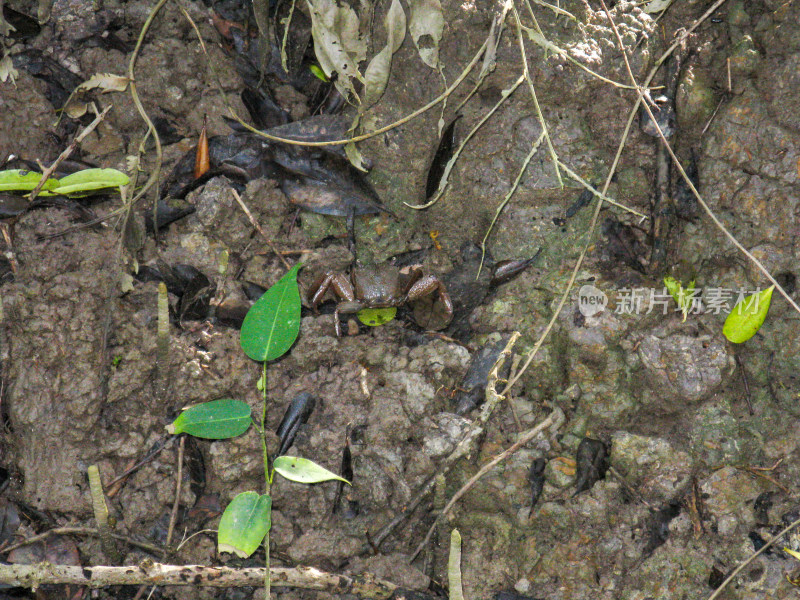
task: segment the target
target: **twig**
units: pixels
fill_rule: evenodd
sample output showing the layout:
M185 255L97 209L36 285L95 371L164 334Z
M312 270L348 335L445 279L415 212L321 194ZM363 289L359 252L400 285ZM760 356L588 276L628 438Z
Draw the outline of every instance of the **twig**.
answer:
M84 567L41 563L33 565L14 564L10 565L0 564L0 581L11 586L34 588L44 584L73 584L95 588L123 585L138 585L183 586L188 585L221 588L236 587L260 587L264 580L265 568L246 568L212 567L200 565L173 565L157 563L149 560L136 565L119 567L99 566ZM270 574L275 586L326 591L341 596L351 594L371 599L382 600L390 598L398 586L390 582L369 576L343 575L328 573L312 567L272 568Z
M103 111L96 115L95 119L79 134L73 140L51 165L43 171L42 177L36 186L31 192L29 198L31 202L36 198L47 181L57 169L60 164L72 154L85 137L89 135L104 119L106 115L113 105L108 105Z
M800 524L800 519L798 519L786 527L773 537L768 540L759 550L754 553L738 566L720 585L707 600L715 600L722 592L727 585L749 564L758 556L767 550L777 541L786 534L795 528Z
M115 564L120 564L122 558L113 540L108 520L109 515L98 467L95 465L88 466L88 475L91 497L91 501L94 515L101 543L102 549L107 558Z
M448 503L438 516L426 535L424 540L417 548L412 556L412 560L422 551L427 544L436 526L448 513L459 499L465 494L487 473L498 464L514 454L517 450L540 434L545 429L552 426L555 430L565 421L565 415L557 406L547 418L521 436L518 441L487 463L455 493Z
M282 253L278 251L271 240L266 234L260 224L256 220L235 189L231 188L231 191L234 197L253 226L262 237L273 252L280 260L287 269L291 269L291 266L285 258Z
M171 541L174 533L175 525L177 521L178 511L180 503L182 484L184 455L186 438L185 435L180 437L177 455L177 463L176 486L175 498L172 509L163 552L162 557L166 558Z
M558 157L547 129L547 125L540 107L533 83L530 75L523 37L521 27L522 27L519 15L514 5L512 5L512 11L514 16L518 41L523 67L523 73L528 84L535 110L543 132L551 158L559 186L563 188L563 183L560 171Z

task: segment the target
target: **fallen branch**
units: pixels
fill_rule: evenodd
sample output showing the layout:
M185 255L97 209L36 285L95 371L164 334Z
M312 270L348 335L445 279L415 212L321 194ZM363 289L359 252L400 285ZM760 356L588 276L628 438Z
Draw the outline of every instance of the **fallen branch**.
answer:
M34 589L43 584L72 584L96 588L121 585L190 585L212 587L262 587L264 580L264 568L246 568L212 567L200 565L169 565L146 560L138 565L114 567L108 566L80 567L42 563L34 565L0 565L0 581L6 584ZM380 600L390 598L398 586L371 576L350 576L328 573L312 567L272 568L270 574L274 586L327 591L337 595L354 594L361 597Z

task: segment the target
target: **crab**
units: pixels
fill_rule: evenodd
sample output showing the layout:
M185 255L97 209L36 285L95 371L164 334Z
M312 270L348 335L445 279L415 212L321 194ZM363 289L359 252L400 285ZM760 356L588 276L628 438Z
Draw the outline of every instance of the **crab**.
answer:
M337 304L334 315L336 335L341 336L339 320L339 314L352 314L366 308L383 308L396 307L436 294L444 309L446 320L445 327L453 317L453 305L444 285L437 277L424 274L421 266L414 266L401 269L392 265L385 264L380 266L357 266L352 268L349 275L343 272L328 271L309 290L307 299L314 311L322 301L326 293L330 291L341 301Z

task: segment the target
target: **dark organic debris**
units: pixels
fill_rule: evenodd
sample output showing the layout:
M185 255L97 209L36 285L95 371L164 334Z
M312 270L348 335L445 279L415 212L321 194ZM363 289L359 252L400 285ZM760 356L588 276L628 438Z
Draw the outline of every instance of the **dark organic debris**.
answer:
M36 19L14 9L4 4L2 7L2 16L5 21L15 29L11 31L9 37L13 39L21 40L27 38L34 37L39 34L41 28Z
M757 524L766 525L769 523L768 511L773 507L773 497L776 493L768 490L767 492L763 492L757 496L753 504L753 510L756 521Z
M594 195L592 191L588 189L584 189L577 199L566 211L566 218L570 218L579 212L584 207L589 205ZM595 183L593 187L597 188L599 184Z
M177 198L158 199L156 211L156 219L157 229L160 230L172 223L181 219L195 212L195 207L190 203ZM152 209L147 208L144 214L146 230L151 234L154 230L154 222Z
M263 88L257 89L246 87L241 94L241 99L247 110L255 127L261 129L275 127L289 122L289 116L275 101L271 94Z
M171 267L162 261L156 267L145 265L140 266L134 277L141 282L153 281L164 281L168 291L179 298L176 312L179 320L203 320L211 316L211 307L210 302L216 292L216 285L203 273L191 265L178 264Z
M642 555L643 560L651 556L656 549L665 543L669 535L669 525L672 520L681 513L681 502L673 501L658 510L651 513L647 521L646 530L646 543Z
M11 543L17 530L21 523L18 511L15 504L6 498L0 496L0 547Z
M276 431L276 433L280 439L280 445L276 456L280 456L286 453L292 445L301 426L307 421L315 407L317 399L309 393L305 392L301 392L290 403Z
M459 390L452 402L455 414L464 415L484 403L488 375L508 342L508 335L496 341L485 344L473 354L464 376L459 386ZM506 361L501 370L500 377L506 377L510 370L510 362Z
M609 218L604 221L601 231L606 241L604 249L608 259L612 263L622 263L644 275L645 268L640 257L644 256L646 252L645 246L639 241L634 228L615 219Z
M576 459L576 491L574 495L577 495L584 491L588 490L598 481L604 478L607 469L608 449L607 445L602 441L586 437L580 442L577 450Z
M456 143L455 124L463 116L459 114L455 116L443 132L442 136L428 172L426 187L426 199L432 198L436 193L439 187L445 171L446 166L454 154Z
M708 581L708 585L713 591L720 587L727 577L725 573L714 564L709 574Z
M524 259L515 259L500 261L494 265L493 273L490 282L490 286L495 287L503 284L509 282L529 267L538 258L542 251L540 247L532 258Z
M756 553L765 546L767 542L758 532L754 531L749 531L748 536L751 541L753 545L753 549ZM768 555L773 554L772 548L768 548L764 553L764 554Z
M46 84L45 96L55 109L59 110L63 107L73 90L82 83L82 79L39 50L35 49L29 49L12 55L12 61L15 68L25 70L31 75L45 82Z
M345 438L345 444L343 449L339 472L339 476L345 479L352 484L354 475L352 463L352 455L350 445L350 432L348 428ZM345 485L344 481L337 481L337 487L331 511L333 515L338 512ZM354 511L353 508L354 499L346 498L348 505L344 514L345 518L351 518L357 515L357 502Z
M27 211L30 206L30 202L25 198L19 195L0 193L0 220L17 216Z
M533 460L528 473L528 479L531 486L531 514L542 493L545 481L545 474L546 460L540 457Z

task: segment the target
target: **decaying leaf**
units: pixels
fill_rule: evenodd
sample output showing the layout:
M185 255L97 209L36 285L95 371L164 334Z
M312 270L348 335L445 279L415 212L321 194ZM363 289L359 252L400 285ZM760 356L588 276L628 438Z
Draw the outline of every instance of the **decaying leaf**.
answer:
M392 57L402 44L405 37L406 17L399 0L393 0L384 20L384 25L387 31L387 44L380 52L373 57L365 71L365 88L363 109L370 107L378 101L385 91L391 69Z
M10 79L11 83L16 87L15 79L19 76L18 71L14 68L12 60L10 55L5 55L0 61L0 82L6 83ZM1 30L0 34L2 34Z
M661 12L665 10L669 7L673 0L652 0L643 7L644 12L651 14Z
M100 90L101 93L118 92L122 92L126 90L129 82L129 78L109 73L98 73L79 85L72 93L64 106L65 113L70 117L76 119L84 115L88 110L89 104L85 99L88 92L94 90Z
M366 58L367 43L359 33L359 18L353 9L345 4L338 6L334 0L306 0L312 19L312 32L316 56L325 75L329 78L336 72L335 84L344 97L358 98L353 83L353 79L363 82L363 77L358 69L358 64Z
M422 61L431 68L439 68L438 50L445 22L439 0L409 0L410 10L410 17L409 30Z

